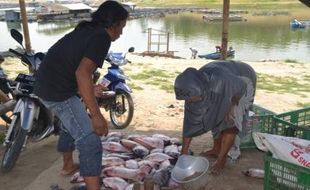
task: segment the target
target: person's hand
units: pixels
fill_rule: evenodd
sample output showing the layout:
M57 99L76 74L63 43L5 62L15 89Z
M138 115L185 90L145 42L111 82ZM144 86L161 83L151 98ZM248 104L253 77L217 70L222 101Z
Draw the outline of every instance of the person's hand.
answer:
M103 93L102 92L108 89L102 85L98 84L96 85L94 85L94 91L95 97L99 97L97 98L103 97Z
M106 136L108 133L108 127L107 122L103 116L101 115L103 114L99 114L91 117L92 121L93 127L97 135L102 136L102 135Z
M233 120L235 117L235 105L233 104L231 104L229 108L229 110L227 114L225 116L224 121L227 123L233 121Z

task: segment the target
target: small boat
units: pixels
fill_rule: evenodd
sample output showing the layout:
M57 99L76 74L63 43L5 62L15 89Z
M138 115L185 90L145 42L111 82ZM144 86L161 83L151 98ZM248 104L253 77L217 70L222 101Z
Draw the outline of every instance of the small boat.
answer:
M211 59L216 60L221 58L221 48L220 46L216 46L216 52L208 54L206 54L198 55L199 58ZM234 51L232 47L231 46L227 52L227 57L233 57L235 53L235 49Z
M299 28L305 28L306 26L307 25L301 22L296 19L294 19L294 20L290 22L291 29L292 28L296 29Z

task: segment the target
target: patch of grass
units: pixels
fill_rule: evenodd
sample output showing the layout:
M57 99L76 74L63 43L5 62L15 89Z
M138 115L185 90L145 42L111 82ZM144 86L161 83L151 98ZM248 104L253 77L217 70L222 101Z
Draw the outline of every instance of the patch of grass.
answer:
M310 82L310 75L304 75L303 78L304 81Z
M298 102L297 105L298 106L305 108L310 107L310 103L306 103Z
M164 70L158 69L146 69L137 74L131 76L132 79L136 80L140 80L144 81L145 84L153 85L158 87L163 90L164 90L169 93L173 93L173 82L172 82L176 76L177 75L176 72L169 72Z
M289 93L300 94L300 92L309 92L310 90L310 85L300 84L296 78L292 77L280 77L264 74L262 74L258 73L258 77L257 88L263 90L282 93Z
M287 59L283 62L290 63L298 63L298 61L293 59Z
M137 85L134 83L130 83L128 84L129 86L130 87L135 90L143 90L143 88L142 87Z
M144 70L141 72L135 75L132 75L131 78L138 80L146 80L152 78L161 78L159 77L164 78L168 78L170 77L168 73L167 75L167 72L163 70L157 69L153 69L151 70Z
M160 89L161 89L169 93L174 93L174 85L170 83L171 84L164 84L160 85Z

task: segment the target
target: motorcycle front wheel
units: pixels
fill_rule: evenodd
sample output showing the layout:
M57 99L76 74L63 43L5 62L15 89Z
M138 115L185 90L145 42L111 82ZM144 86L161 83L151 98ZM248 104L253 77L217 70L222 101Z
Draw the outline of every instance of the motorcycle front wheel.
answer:
M130 123L133 117L134 111L134 104L132 98L130 94L124 91L118 91L116 93L113 106L110 109L110 118L112 123L116 129L123 129L127 127Z
M10 142L6 144L6 150L5 150L1 164L1 172L5 173L8 172L14 167L17 160L21 152L25 141L27 136L27 131L22 128L21 127L20 117L16 115L12 122L14 122L13 130L10 136L9 140Z

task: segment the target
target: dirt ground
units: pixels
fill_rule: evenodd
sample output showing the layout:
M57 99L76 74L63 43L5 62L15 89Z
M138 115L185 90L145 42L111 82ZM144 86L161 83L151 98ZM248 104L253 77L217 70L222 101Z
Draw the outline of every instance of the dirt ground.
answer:
M21 155L14 169L9 174L0 174L0 189L15 190L50 190L51 184L57 184L61 187L67 190L73 185L69 183L70 177L61 177L59 173L62 164L61 155L55 151L57 137L51 137L37 144L29 143L27 149ZM121 131L127 134L150 134L159 133L174 137L181 138L183 113L183 102L176 100L173 93L168 93L153 85L147 84L142 80L133 80L130 82L143 88L133 92L133 100L135 104L135 111L133 120L128 128ZM252 150L243 150L240 160L236 163L228 163L222 174L216 177L210 175L208 184L205 189L228 190L236 190L247 189L256 190L263 189L263 179L252 178L244 176L241 171L250 168L259 168L263 169L263 152L254 149ZM143 57L134 55L127 56L132 62L132 64L124 66L126 74L130 76L143 70L151 68L162 69L171 72L180 72L189 66L198 68L208 62L200 59L195 60L191 60ZM297 102L310 102L310 97L309 93L301 97L294 94L276 93L265 92L258 89L255 101L256 104L278 113L298 109ZM262 73L285 77L306 75L306 72L310 70L310 64L292 64L276 62L254 62L250 63L257 72ZM196 154L212 146L212 140L210 132L194 139L191 148ZM11 69L16 67L10 64L7 68ZM3 153L3 147L1 147L0 152L1 158ZM107 112L102 110L104 114L108 119ZM209 159L211 165L215 159ZM110 124L112 132L114 130ZM309 82L304 85L309 85Z

